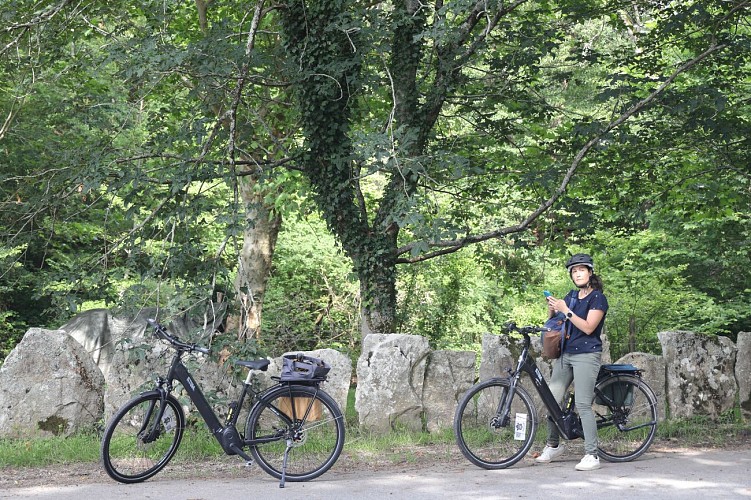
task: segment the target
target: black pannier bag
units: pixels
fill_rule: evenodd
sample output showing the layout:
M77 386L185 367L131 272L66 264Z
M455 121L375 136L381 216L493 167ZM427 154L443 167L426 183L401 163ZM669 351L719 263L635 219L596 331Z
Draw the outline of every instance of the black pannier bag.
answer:
M299 353L286 355L282 359L282 368L280 376L280 381L295 382L301 383L308 382L319 382L324 381L331 367L326 362L321 359Z
M595 398L595 404L601 405L605 405L609 402L615 406L630 406L633 402L633 393L634 385L627 383L621 383L618 382L610 384L601 390L602 396L597 394ZM598 376L598 382L610 377L622 374L628 374L638 376L640 375L640 370L634 366L629 364L607 364L601 366ZM602 398L606 398L610 401L607 402Z

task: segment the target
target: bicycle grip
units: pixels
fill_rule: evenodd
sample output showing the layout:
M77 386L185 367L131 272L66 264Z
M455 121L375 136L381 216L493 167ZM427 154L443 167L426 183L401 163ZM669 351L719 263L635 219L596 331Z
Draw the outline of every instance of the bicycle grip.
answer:
M165 338L169 339L170 335L163 326L154 319L146 319L148 325L154 329L154 335L159 338Z

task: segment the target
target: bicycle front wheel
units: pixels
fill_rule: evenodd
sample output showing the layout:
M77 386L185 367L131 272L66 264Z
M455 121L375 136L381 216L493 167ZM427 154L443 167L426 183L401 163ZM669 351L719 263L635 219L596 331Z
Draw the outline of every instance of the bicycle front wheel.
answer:
M251 442L251 453L261 468L277 479L281 478L285 460L287 454L285 478L290 481L306 481L316 478L332 467L341 453L345 438L344 417L336 402L326 393L314 386L283 385L264 395L252 408L247 421L245 439Z
M611 462L624 462L633 460L646 452L654 439L658 421L657 400L651 388L640 378L632 375L618 375L606 379L598 383L595 389L595 400L592 408L597 419L599 455L604 459Z
M509 397L509 379L495 378L477 384L468 390L458 405L454 420L454 430L458 446L466 458L475 465L485 469L503 469L515 464L524 457L532 445L537 426L536 411L529 394L518 385L513 395L507 422L500 422L499 412Z
M158 392L151 392L139 396L126 403L113 417L106 427L101 446L101 459L106 472L112 479L124 483L135 483L148 479L160 471L174 455L180 444L185 425L185 418L178 401L169 395L163 402Z

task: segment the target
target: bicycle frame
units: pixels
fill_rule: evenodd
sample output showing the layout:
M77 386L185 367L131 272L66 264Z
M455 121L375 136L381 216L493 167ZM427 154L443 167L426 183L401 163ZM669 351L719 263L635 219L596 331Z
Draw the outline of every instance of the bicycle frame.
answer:
M258 404L265 405L278 416L291 425L292 421L284 412L264 401L263 392L257 393L251 387L251 374L250 370L243 384L243 389L238 400L229 404L230 410L223 425L204 395L200 387L182 362L182 353L179 349L173 357L166 380L159 377L157 381L157 386L155 390L159 392L162 404L172 390L174 380L179 381L196 407L212 434L217 440L226 454L231 455L238 455L249 462L253 460L241 448L248 446L276 441L281 439L282 435L277 435L252 439L242 438L237 429L237 422L240 412L236 410L242 407L244 400L250 392ZM161 404L157 421L161 420L165 405ZM265 391L270 391L276 388L278 384Z
M533 357L529 356L530 340L528 333L524 333L524 344L518 360L516 370L509 375L509 389L505 399L500 402L499 411L500 422L505 426L510 420L510 406L522 373L528 374L549 413L549 417L554 423L563 437L568 440L583 436L580 423L577 419L571 418L576 415L569 409L564 410L560 407L538 367Z
M174 348L166 375L157 375L155 387L134 397L116 412L105 428L101 446L102 463L106 472L117 481L128 484L146 480L164 468L177 451L186 428L185 411L173 392L176 382L180 383L214 437L227 455L238 455L250 465L256 461L265 472L280 479L280 487L284 488L285 480L306 481L318 477L332 467L340 455L344 444L344 417L335 400L320 387L329 368L322 360L296 355L297 361L310 361L310 366L324 366L325 370L309 370L310 378L288 377L283 369L276 383L264 390L253 390L254 372L267 370L270 364L269 359L239 360L234 363L249 370L238 399L229 403L227 415L222 419L209 403L199 384L183 362L184 356L196 353L211 354L210 348L183 341L171 334L154 319L147 319L147 324L153 328L156 337L169 343ZM246 425L238 431L238 422L242 413Z

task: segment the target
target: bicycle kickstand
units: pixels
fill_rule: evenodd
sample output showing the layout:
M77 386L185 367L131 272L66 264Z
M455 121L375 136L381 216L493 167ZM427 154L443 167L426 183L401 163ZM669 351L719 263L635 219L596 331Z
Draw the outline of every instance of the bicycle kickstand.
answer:
M280 488L284 488L286 479L286 471L289 451L292 449L292 441L293 440L289 439L286 441L287 445L284 454L282 468L282 473L281 477Z

